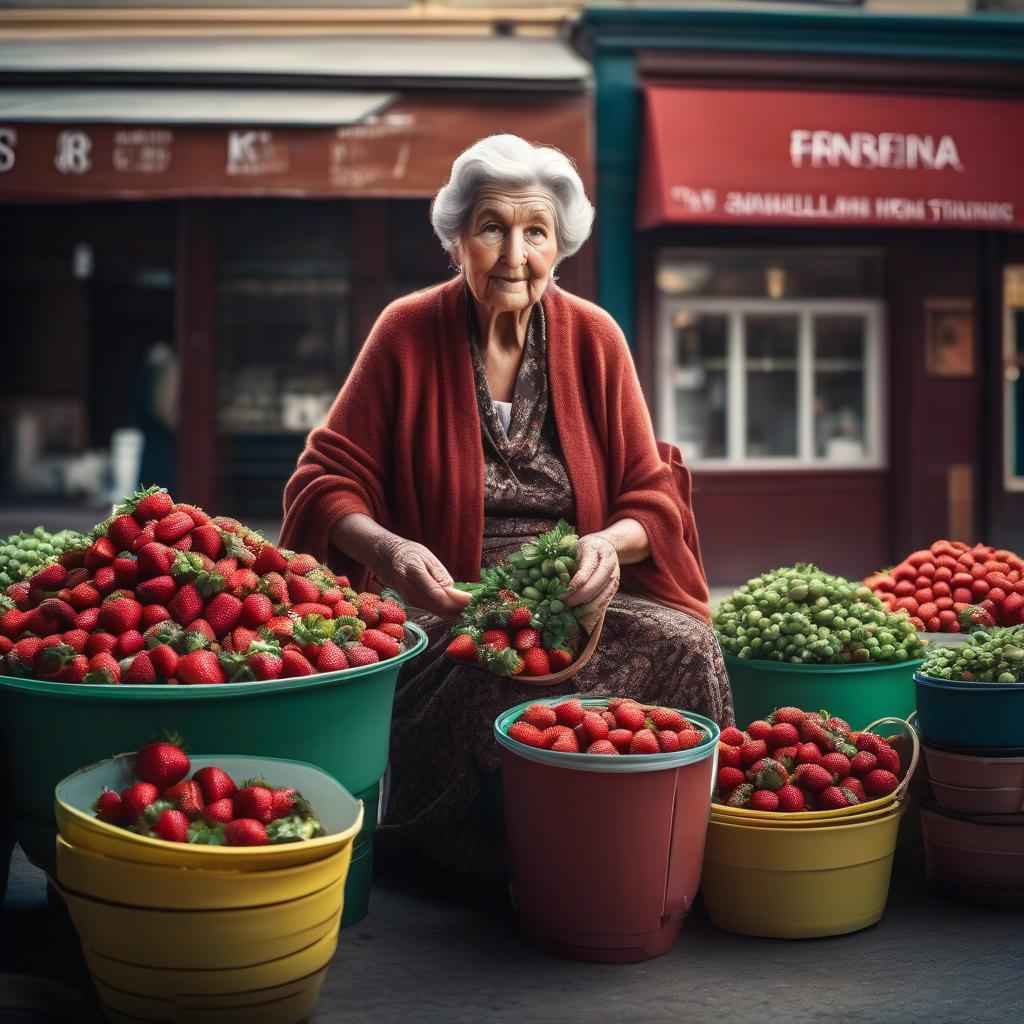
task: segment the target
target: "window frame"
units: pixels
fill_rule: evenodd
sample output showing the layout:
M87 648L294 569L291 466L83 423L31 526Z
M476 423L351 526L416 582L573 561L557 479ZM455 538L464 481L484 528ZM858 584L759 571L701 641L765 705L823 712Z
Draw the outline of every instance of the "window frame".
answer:
M688 465L703 472L814 470L875 471L888 468L887 378L884 362L885 303L878 298L786 299L724 297L704 298L663 295L658 298L655 364L660 383L657 388L659 436L678 444L675 429L675 351L673 327L676 316L683 312L725 316L728 324L726 446L725 458L687 459ZM813 391L813 316L825 314L863 316L865 320L865 433L868 455L856 460L828 460L814 456ZM743 319L747 314L773 314L797 316L798 325L797 372L798 416L797 431L798 453L795 457L749 458L742 455L746 444L747 404Z
M1019 375L1024 375L1024 349L1018 349L1014 326L1014 313L1024 311L1024 264L1005 264L1003 270L1003 378L1004 488L1007 492L1024 493L1024 475L1017 474L1017 422L1024 414L1024 408L1019 408L1016 395L1018 379L1014 377L1014 370Z

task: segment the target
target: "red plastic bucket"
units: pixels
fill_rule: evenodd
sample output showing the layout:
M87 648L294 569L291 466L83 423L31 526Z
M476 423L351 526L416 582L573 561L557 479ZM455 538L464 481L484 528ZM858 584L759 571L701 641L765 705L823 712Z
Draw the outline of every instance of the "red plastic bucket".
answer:
M507 729L531 703L557 704L566 696L521 704L498 717L493 728L502 753L502 777L512 897L524 927L544 948L571 959L617 963L647 960L665 953L678 935L699 888L712 789L717 763L718 726L711 720L685 710L681 712L707 735L706 741L687 751L654 755L604 755L566 754L526 746L508 737ZM585 707L602 707L606 699L583 698Z

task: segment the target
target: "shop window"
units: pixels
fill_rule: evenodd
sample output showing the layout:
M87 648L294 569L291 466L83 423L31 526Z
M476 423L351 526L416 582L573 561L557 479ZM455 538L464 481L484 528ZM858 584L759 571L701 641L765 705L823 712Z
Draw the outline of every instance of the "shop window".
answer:
M1007 266L1004 271L1004 335L1005 425L1006 489L1013 491L1024 491L1024 266Z
M733 255L665 260L659 268L659 435L678 444L690 463L706 468L870 468L884 465L882 351L882 305L880 299L855 296L880 289L881 271L871 256L818 255L817 266L809 254L774 256ZM850 296L799 294L825 284ZM762 290L758 295L741 294L753 291L756 281Z

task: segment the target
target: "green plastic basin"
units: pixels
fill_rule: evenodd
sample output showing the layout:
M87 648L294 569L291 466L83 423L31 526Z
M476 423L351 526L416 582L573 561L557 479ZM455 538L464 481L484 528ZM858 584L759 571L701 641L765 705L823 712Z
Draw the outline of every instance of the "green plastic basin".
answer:
M724 655L733 697L737 724L741 729L753 721L764 717L777 707L792 706L807 710L825 709L859 729L883 717L908 718L915 709L914 675L923 660L911 660L894 664L798 665L769 661L746 660Z
M60 780L84 766L137 747L164 728L178 730L192 751L230 749L246 754L308 762L331 774L351 793L361 794L378 783L386 767L394 692L400 667L426 647L426 634L407 623L407 651L378 665L279 681L198 686L135 685L105 686L49 682L0 676L0 769L9 819L29 859L48 872L54 869L56 826L53 810L53 789Z

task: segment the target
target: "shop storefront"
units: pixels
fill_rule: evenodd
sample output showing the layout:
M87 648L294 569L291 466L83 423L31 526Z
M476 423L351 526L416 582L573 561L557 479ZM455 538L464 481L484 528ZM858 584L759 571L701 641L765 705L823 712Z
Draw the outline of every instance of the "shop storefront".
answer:
M588 67L560 40L485 37L459 39L295 39L285 47L253 39L219 47L214 40L77 40L75 45L0 43L0 209L5 237L0 274L6 371L0 380L0 429L6 498L43 498L90 493L111 475L107 452L125 443L124 428L138 428L144 437L143 476L171 484L184 498L267 522L279 516L282 489L310 428L320 422L376 316L391 298L444 279L452 270L429 225L429 203L459 152L482 136L504 130L562 147L590 177ZM561 277L572 290L590 292L586 263L581 259L566 264Z
M1021 490L1021 261L1024 256L1024 102L1021 97L1024 34L1018 21L923 19L899 19L852 15L614 12L588 11L580 40L593 58L598 101L599 295L630 336L659 436L679 444L695 473L696 507L710 578L735 583L771 565L812 558L831 570L860 576L941 535L1024 547L1024 494Z

